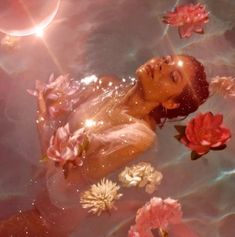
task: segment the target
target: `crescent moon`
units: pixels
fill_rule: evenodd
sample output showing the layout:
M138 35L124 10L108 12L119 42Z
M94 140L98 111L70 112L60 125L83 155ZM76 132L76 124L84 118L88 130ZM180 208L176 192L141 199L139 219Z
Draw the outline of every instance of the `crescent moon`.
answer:
M61 0L58 0L58 1L53 12L47 17L42 21L34 27L23 30L16 30L8 32L2 32L8 35L15 36L26 36L34 34L39 31L43 30L52 22L56 15L58 11L60 4Z

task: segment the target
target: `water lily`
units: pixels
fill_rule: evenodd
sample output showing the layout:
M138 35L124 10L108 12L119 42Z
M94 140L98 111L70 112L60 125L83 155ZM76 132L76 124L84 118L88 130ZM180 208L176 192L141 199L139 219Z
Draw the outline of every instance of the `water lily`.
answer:
M38 98L39 113L41 117L48 117L54 119L64 115L69 112L73 110L74 106L77 102L78 98L76 95L78 91L79 87L77 82L72 79L67 75L62 75L57 78L54 78L54 75L50 75L49 82L50 83L46 84L40 81L36 81L36 90L28 90L29 93L34 96L37 96Z
M200 34L204 33L204 31L203 26L207 23L209 19L208 15L209 15L208 11L206 9L205 5L198 3L196 4L190 4L182 5L175 7L174 11L169 12L165 14L163 18L163 22L172 26L178 27L179 34L181 38L184 38L189 37L194 33L200 33Z
M73 133L70 132L69 124L66 124L66 125L58 128L53 136L51 137L49 146L47 150L47 158L54 161L57 165L62 167L66 169L68 164L70 164L74 166L81 166L83 165L83 161L88 145L88 139L86 135L85 134L83 129L80 129Z
M204 114L200 114L191 120L183 130L179 137L179 140L193 151L195 154L192 155L192 159L196 159L205 154L209 152L209 150L214 149L220 150L226 148L226 142L231 138L231 134L230 130L222 126L223 119L223 115L219 114L214 115L212 112L208 112Z

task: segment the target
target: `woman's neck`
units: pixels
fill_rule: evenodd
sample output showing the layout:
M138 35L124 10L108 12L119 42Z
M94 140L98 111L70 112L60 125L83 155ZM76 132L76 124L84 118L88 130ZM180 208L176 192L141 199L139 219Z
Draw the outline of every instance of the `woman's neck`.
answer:
M125 101L124 103L127 108L127 113L135 117L139 118L143 118L148 115L149 115L150 112L160 104L159 102L147 101L144 96L144 92L142 87L140 83L137 82L133 87L128 93L126 96Z

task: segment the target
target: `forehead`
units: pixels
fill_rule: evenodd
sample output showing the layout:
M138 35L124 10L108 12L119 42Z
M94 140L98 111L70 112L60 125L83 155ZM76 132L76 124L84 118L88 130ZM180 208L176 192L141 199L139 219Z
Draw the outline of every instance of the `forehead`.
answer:
M159 57L153 58L146 63L146 64L151 65L155 68L155 66L158 66L163 64L166 65L165 70L170 72L171 71L177 70L181 72L182 75L186 78L191 79L193 76L196 70L196 66L195 66L193 58L189 56L183 55L175 55L173 56L169 56ZM156 70L158 70L158 67L156 67Z
M181 67L184 66L188 66L193 65L193 61L191 57L183 55L174 55L176 56L172 56L156 57L151 59L146 63L149 64L157 64L166 62L170 64L168 65L173 65Z
M193 66L193 59L191 57L187 56L183 56L179 55L181 56L171 56L171 59L174 64L179 67L189 67Z
M196 66L195 68L194 62L192 58L188 56L172 56L171 59L172 60L170 65L169 66L174 70L179 70L185 78L191 79L195 73Z

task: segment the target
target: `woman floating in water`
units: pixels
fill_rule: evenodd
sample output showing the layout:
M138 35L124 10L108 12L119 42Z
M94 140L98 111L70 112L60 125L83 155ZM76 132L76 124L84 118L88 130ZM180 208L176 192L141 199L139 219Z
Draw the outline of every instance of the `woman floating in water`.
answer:
M49 225L51 212L53 212L53 223L57 219L66 218L66 213L61 210L67 208L75 210L74 206L79 204L73 199L73 195L78 190L82 190L90 184L123 167L129 162L135 159L152 145L155 140L155 127L165 119L186 116L196 110L207 99L209 92L203 65L191 56L181 55L153 58L138 68L136 72L137 78L135 85L123 85L114 77L104 77L99 79L91 77L83 79L80 83L71 80L66 76L61 76L55 80L51 79L48 85L37 82L36 91L30 92L38 98L38 120L37 120L43 156L46 160L45 164L47 172L46 176L47 190L43 196L43 201L39 201L38 207L40 214L33 210L21 214L21 222L27 222L28 228L36 237L39 231L41 235L54 228ZM9 233L8 225L15 225L11 230L11 234L24 232L20 225L16 225L18 217L17 215L2 223L0 233ZM80 221L68 211L70 229L74 228ZM54 229L58 229L58 222ZM63 221L61 225L67 225Z

